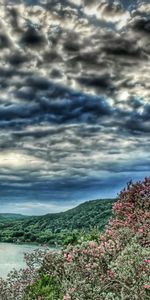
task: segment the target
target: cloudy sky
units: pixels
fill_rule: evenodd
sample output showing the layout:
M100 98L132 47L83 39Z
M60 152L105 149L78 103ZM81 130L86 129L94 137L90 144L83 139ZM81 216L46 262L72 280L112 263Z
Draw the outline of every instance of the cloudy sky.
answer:
M0 0L0 192L0 212L12 212L28 214L43 214L49 212L63 211L74 206L83 201L99 198L115 197L121 188L130 180L139 180L149 175L150 163L150 82L149 78L150 70L150 1L124 0L120 1L96 0L17 0Z

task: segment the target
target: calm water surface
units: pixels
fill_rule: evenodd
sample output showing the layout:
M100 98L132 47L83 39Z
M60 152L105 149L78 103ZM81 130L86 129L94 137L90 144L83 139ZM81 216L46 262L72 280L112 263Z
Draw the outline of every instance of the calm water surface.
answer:
M28 252L29 253L33 251L35 249L39 248L39 246L31 245L22 245L7 243L0 243L0 277L6 278L7 274L14 268L18 270L19 269L23 267L26 267L26 264L24 260L24 252Z

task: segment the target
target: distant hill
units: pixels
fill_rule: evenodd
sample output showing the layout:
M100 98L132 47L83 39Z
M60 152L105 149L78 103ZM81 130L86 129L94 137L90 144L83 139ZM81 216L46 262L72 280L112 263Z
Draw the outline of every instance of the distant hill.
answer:
M5 221L9 221L14 220L23 219L27 216L21 215L23 214L8 213L0 213L0 222Z
M45 228L47 228L53 230L59 230L59 228L65 230L70 229L68 230L79 229L90 229L90 227L97 226L100 228L105 224L105 221L108 215L110 216L111 212L112 204L113 204L115 200L113 199L109 199L103 200L97 199L99 200L93 200L85 202L72 209L68 210L68 211L55 214L48 214L40 217L37 217L36 221L38 221L39 225Z
M43 216L35 216L22 218L24 217L19 214L18 218L11 220L8 218L7 222L0 222L0 241L15 242L27 242L55 244L54 242L61 243L63 239L67 237L74 232L83 230L87 232L95 227L99 230L102 230L107 223L109 218L112 214L112 206L116 199L106 199L101 200L97 199L99 200L94 200L83 203L76 207L65 212L47 214Z

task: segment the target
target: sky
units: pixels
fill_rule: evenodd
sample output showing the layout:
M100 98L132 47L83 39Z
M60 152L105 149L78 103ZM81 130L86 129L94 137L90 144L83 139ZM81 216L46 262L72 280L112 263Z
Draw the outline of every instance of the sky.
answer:
M135 181L140 180L149 175L150 165L150 83L149 79L150 69L150 1L66 0L43 0L39 1L23 0L0 0L0 192L0 212L11 212L34 215L63 211L73 207L84 201L94 199L116 197L121 189L131 180Z

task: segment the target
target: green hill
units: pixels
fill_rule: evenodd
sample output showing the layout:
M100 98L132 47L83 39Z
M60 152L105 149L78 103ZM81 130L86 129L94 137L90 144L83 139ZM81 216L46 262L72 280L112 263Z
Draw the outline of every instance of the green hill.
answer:
M8 221L2 222L0 219L0 242L30 242L43 244L46 243L51 245L56 243L61 244L67 239L74 239L76 235L83 230L88 233L92 228L98 228L98 230L102 230L108 221L112 213L112 205L115 200L113 199L108 199L104 200L96 200L90 201L83 203L76 207L65 212L49 214L42 216L37 216L27 217L23 219L13 220L8 219Z
M24 219L26 216L20 214L10 213L0 213L0 222L7 221L12 221L20 219Z

